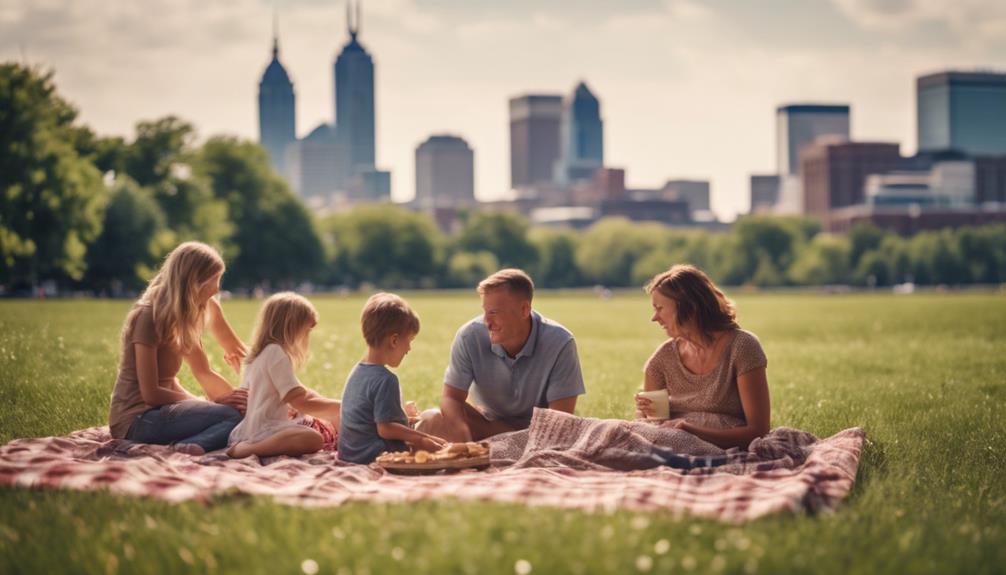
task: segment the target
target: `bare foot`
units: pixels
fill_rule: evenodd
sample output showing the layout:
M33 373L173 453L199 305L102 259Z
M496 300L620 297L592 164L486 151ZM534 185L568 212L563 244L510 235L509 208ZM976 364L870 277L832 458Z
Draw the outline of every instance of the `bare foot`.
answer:
M202 455L205 454L205 450L199 445L190 443L180 443L172 445L172 449L176 452L194 456Z
M229 457L234 458L243 458L248 456L252 454L248 446L248 442L241 441L237 443L229 448L226 453Z

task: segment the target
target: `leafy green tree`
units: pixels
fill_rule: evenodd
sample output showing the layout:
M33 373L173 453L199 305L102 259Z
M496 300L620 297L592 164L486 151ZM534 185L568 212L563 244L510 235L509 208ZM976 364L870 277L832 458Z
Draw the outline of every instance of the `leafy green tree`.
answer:
M667 230L664 226L654 223L635 223L623 218L604 218L587 229L583 234L576 256L577 264L587 280L609 286L628 286L634 283L633 270L636 263L652 251L663 245Z
M298 282L314 280L321 275L324 264L324 248L312 217L303 205L289 190L285 182L270 169L266 152L256 144L229 137L214 137L207 141L198 152L193 162L193 177L206 179L215 198L223 202L234 230L225 246L229 267L225 280L228 284L248 288L261 285L272 287L290 287Z
M173 231L178 241L196 240L218 246L225 246L234 229L229 219L227 201L216 198L207 175L192 169L198 157L198 151L194 146L196 132L191 124L172 115L152 121L139 122L136 127L136 138L131 144L119 146L120 142L115 140L96 140L93 146L95 159L112 167L119 165L140 185L147 188L163 210L167 227Z
M392 205L360 205L348 213L332 216L325 222L324 227L337 251L339 260L335 265L346 274L339 283L353 285L366 282L389 288L398 287L431 287L435 285L440 264L442 239L439 232L429 217Z
M447 286L452 287L474 287L483 279L499 269L499 263L495 256L486 250L474 253L461 251L451 255L447 264Z
M165 228L165 219L162 211L147 189L139 187L126 177L120 177L116 182L103 218L102 232L88 248L85 284L96 290L110 292L114 295L140 289L156 267L160 258L172 247L173 234Z
M565 229L538 228L531 231L530 236L531 241L539 255L539 261L535 271L535 278L536 285L549 288L566 287L581 285L583 280L576 262L576 253L580 238L576 231Z
M878 248L885 234L885 232L869 222L856 222L852 227L848 235L851 247L849 264L852 269L856 269L859 263L860 258L867 252Z
M78 280L84 275L86 246L100 231L102 210L107 199L100 173L87 159L81 157L75 147L79 129L75 126L76 110L57 93L52 73L11 63L0 64L0 263L0 283L32 285L43 279Z
M476 213L469 216L455 242L457 249L470 252L487 251L493 253L502 267L517 267L532 272L539 258L539 254L528 236L529 226L527 220L518 214L506 213Z
M796 259L788 271L789 277L792 282L801 285L823 285L847 283L850 278L850 242L847 237L828 234L819 234L804 248L799 252Z
M979 227L967 227L957 230L957 241L962 258L968 267L968 274L972 281L982 283L1001 283L1006 281L1006 226L1002 224Z

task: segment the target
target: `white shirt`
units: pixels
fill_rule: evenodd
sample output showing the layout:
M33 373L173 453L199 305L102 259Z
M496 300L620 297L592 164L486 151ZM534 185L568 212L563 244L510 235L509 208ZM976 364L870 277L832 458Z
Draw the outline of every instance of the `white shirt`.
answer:
M282 400L290 391L303 386L295 376L291 359L278 344L269 344L245 369L241 387L248 390L247 408L244 418L232 431L229 437L229 445L233 445L241 441L260 441L283 429L300 425L299 420L289 418L287 405Z

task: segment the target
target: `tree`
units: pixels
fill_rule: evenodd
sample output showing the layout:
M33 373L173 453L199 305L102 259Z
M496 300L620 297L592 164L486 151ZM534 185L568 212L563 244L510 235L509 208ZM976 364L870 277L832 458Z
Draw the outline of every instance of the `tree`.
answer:
M576 253L580 238L575 231L566 229L562 230L543 228L531 230L530 239L540 257L535 272L535 282L542 287L568 287L581 285L583 280L576 262Z
M301 281L313 280L321 274L324 263L324 250L311 215L290 191L285 182L270 169L266 152L256 144L229 137L213 137L205 143L193 160L193 177L206 179L215 198L226 204L226 212L234 227L234 232L225 244L225 252L229 261L229 270L225 277L225 283L246 288L262 285L273 287L289 287Z
M856 222L852 227L848 235L850 243L850 260L849 264L852 269L856 269L862 256L867 252L878 248L885 234L883 231L871 223L867 222Z
M340 282L352 285L367 282L386 287L434 287L440 264L441 242L439 231L428 217L391 205L361 205L348 213L332 216L323 224L338 254L336 266L346 274Z
M576 254L576 261L581 271L588 280L610 286L628 286L634 281L633 270L636 262L661 245L667 232L664 226L654 223L635 223L623 218L604 218L587 229L582 238Z
M818 285L841 284L849 281L850 243L848 238L829 234L819 234L803 249L799 252L796 259L790 268L788 274L791 281L800 285Z
M147 189L138 187L133 181L123 175L116 182L103 218L102 232L88 248L85 283L94 289L111 291L113 295L142 288L146 278L150 277L159 260L172 246L173 235L165 227L165 219L162 211Z
M127 173L140 185L147 188L163 210L167 227L173 231L178 241L195 240L218 246L225 246L234 230L229 217L227 201L215 197L208 177L192 168L198 157L198 151L194 146L195 128L190 124L172 115L157 120L140 122L136 125L136 139L122 150L116 149L117 141L98 141L95 146L98 156L104 151L104 161L111 165L122 164Z
M44 279L80 279L84 274L86 245L100 232L101 215L107 196L98 170L86 159L80 156L74 146L78 136L75 121L77 114L74 108L57 94L52 73L16 64L0 64L0 262L0 282L31 286Z
M449 287L474 287L482 280L499 269L499 262L491 252L483 251L474 253L461 251L454 253L447 262L447 281Z
M487 251L495 255L502 267L515 267L532 271L539 257L535 247L528 237L528 221L520 215L509 213L475 213L468 218L459 236L455 242L457 249L470 252Z

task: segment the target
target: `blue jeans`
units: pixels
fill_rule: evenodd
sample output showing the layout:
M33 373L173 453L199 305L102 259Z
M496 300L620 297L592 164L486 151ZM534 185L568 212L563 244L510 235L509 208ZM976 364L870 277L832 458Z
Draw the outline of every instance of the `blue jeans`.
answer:
M242 417L240 413L232 407L201 400L185 400L144 411L134 422L126 435L126 439L144 443L159 444L189 443L199 445L207 452L226 447L231 430L239 423Z

